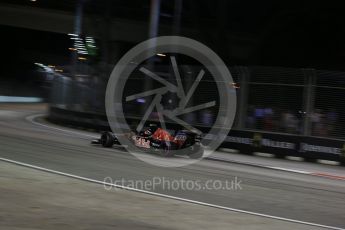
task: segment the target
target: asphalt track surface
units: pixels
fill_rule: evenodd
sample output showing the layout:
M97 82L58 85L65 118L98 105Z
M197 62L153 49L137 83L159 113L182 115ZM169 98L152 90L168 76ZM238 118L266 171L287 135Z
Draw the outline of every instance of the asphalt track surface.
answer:
M70 132L49 128L57 126L43 123L48 126L41 126L31 122L26 117L44 112L44 106L2 106L0 112L0 157L83 177L101 181L106 177L119 181L152 181L154 177L170 181L183 179L192 181L199 180L203 183L210 180L223 182L237 179L241 181L241 189L234 190L220 189L166 189L167 185L157 185L149 191L153 192L206 203L262 214L276 216L300 221L341 228L345 228L345 181L312 176L250 166L246 165L216 162L204 160L192 165L176 168L157 167L146 163L139 160L122 149L106 149L90 145L91 136L85 132L78 131Z

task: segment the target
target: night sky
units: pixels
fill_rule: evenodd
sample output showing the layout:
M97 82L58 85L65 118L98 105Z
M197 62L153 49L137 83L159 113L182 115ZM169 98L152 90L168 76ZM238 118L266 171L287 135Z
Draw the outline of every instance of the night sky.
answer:
M67 50L71 43L67 35L37 31L26 29L4 26L0 26L0 30L2 31L1 40L2 45L1 50L3 56L2 63L2 71L4 74L0 77L5 78L22 77L24 71L27 75L30 70L35 68L34 62L38 62L55 65L62 65L68 63L70 52Z
M224 26L220 28L220 35L224 31L245 37L249 35L257 40L251 48L254 52L244 59L237 60L222 52L218 53L230 65L256 65L328 69L345 71L345 9L341 1L288 1L284 3L280 1L225 1L225 21ZM1 49L3 57L1 63L2 71L1 78L11 78L21 76L23 72L33 70L33 62L41 62L46 64L61 65L68 64L71 57L67 47L71 47L71 42L66 34L58 34L4 26L0 25L1 33ZM205 30L206 26L217 26L218 12L223 10L219 8L221 1L198 1L184 0L181 26L193 27L199 29L200 35L204 38L202 42L217 50L217 42L214 37L209 36ZM147 20L149 9L149 1L144 1L136 10L137 1L125 4L120 1L116 1L112 3L115 12L116 7L133 12L142 12L132 16L140 15L136 19ZM62 1L42 1L42 7L58 8L69 11L73 10L73 4L58 3ZM163 0L162 9L163 14L172 13L172 6ZM97 11L101 12L102 6L105 1L87 1L98 6ZM161 23L171 23L170 17L162 16ZM194 9L198 18L198 24L192 24L195 17L191 15ZM10 3L24 4L23 1L10 1ZM92 12L92 6L86 7L88 13ZM226 46L226 42L219 46ZM36 5L40 7L39 0ZM131 17L126 14L127 19Z

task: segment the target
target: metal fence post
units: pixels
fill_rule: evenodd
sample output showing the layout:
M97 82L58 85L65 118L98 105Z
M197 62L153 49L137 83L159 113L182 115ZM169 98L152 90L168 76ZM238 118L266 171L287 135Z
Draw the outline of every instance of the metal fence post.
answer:
M240 88L238 92L237 107L237 121L235 125L234 123L234 127L240 129L244 129L246 121L248 104L248 85L250 74L248 67L240 66L239 69L239 74L240 72L239 78Z
M315 94L316 74L314 69L304 69L301 71L303 71L305 78L305 83L303 97L304 105L304 110L303 129L303 135L308 136L312 135L311 129L312 131L311 116L314 111Z

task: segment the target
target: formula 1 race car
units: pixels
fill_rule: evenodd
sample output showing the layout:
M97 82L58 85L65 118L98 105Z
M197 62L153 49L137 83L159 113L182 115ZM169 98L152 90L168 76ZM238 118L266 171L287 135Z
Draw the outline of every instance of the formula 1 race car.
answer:
M186 130L181 130L173 131L173 135L168 131L161 128L154 124L150 124L150 126L145 128L141 131L136 133L132 133L129 137L132 143L137 147L146 152L150 152L157 153L162 156L166 157L170 157L176 154L181 155L186 155L193 159L201 158L204 151L200 143L200 136L193 132ZM102 132L100 139L93 140L91 144L99 144L105 147L110 148L115 144L120 145L118 138L111 132ZM178 150L180 151L173 151Z

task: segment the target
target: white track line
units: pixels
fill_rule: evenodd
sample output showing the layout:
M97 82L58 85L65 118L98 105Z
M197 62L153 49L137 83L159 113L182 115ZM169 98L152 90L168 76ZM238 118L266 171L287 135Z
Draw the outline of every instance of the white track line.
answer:
M341 230L345 230L345 228L324 225L308 222L301 221L292 219L275 216L248 211L237 209L227 207L198 201L192 200L174 196L153 192L120 185L110 183L89 178L79 176L62 172L41 167L21 162L16 161L9 159L0 157L0 160L6 162L39 170L65 176L72 178L94 183L108 186L112 186L116 188L121 189L132 191L155 196L171 199L184 202L215 208L230 211L262 217L267 218L278 220L285 221L293 223L306 225L315 227L319 227L328 229Z
M34 114L36 115L31 115L25 118L29 122L34 124L40 126L50 129L56 130L62 132L68 133L76 135L84 136L89 138L93 138L94 139L99 137L99 135L91 135L80 132L68 130L60 128L54 127L40 123L35 121L36 118L41 117L47 115L45 114Z

